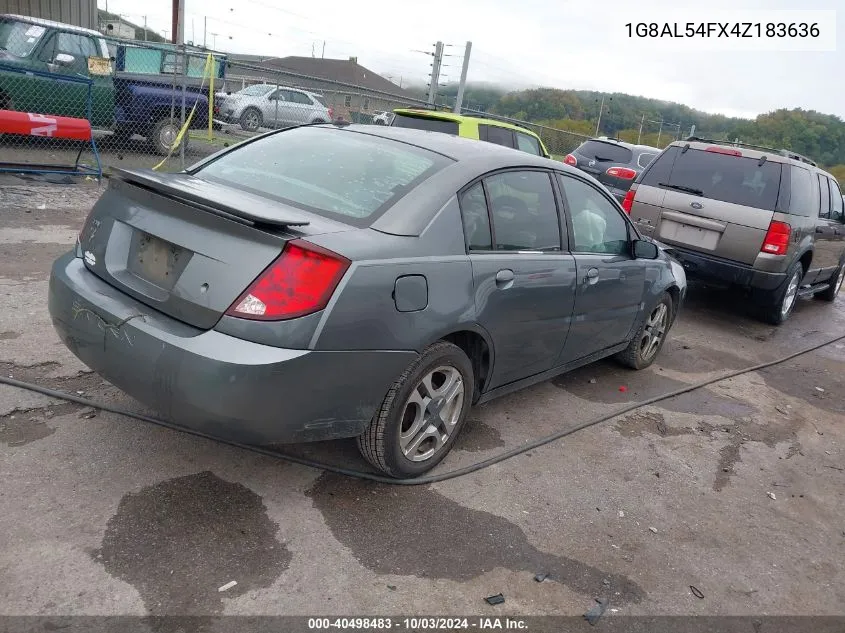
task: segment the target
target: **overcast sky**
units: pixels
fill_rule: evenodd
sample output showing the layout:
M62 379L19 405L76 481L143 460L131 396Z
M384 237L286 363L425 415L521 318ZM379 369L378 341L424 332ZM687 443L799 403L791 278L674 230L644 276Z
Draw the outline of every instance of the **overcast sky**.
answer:
M696 21L713 21L718 9L834 9L842 5L836 19L837 50L833 52L727 51L694 51L682 41L650 48L627 40L625 24L661 16L669 20L671 0L602 0L588 4L580 0L479 0L367 2L336 0L186 0L185 38L201 45L207 21L206 43L226 51L277 56L323 54L334 59L357 56L360 63L398 82L424 83L432 58L419 51L432 51L437 39L450 45L440 81L458 80L465 41L473 41L468 80L493 82L515 87L539 86L627 93L683 103L704 111L750 117L782 107L812 109L845 117L845 5L838 0L710 0L706 3L690 3ZM149 27L161 32L170 28L171 0L99 0L100 6L142 25L145 13Z

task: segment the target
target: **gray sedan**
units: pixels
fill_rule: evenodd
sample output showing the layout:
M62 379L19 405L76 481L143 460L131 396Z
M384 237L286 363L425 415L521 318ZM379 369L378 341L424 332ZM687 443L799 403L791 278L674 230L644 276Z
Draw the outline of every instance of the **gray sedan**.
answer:
M181 425L242 442L268 445L356 436L363 455L379 470L396 477L418 476L435 466L451 449L471 407L609 355L638 370L654 362L687 292L683 269L656 243L642 238L618 204L595 179L562 163L476 141L404 128L328 124L271 132L220 152L180 174L119 170L85 221L76 249L55 261L50 279L49 310L60 339L87 365L114 384Z

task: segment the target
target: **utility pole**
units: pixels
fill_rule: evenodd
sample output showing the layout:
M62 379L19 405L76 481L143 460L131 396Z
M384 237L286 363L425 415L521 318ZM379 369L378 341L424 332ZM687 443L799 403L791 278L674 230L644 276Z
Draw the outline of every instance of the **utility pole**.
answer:
M207 48L207 16L204 16L203 38L203 48Z
M444 45L442 41L438 41L435 46L435 50L430 79L428 95L428 104L434 106L436 102L436 98L439 84L440 71L442 63Z
M177 29L177 44L184 44L185 40L184 38L185 30L185 0L173 0L178 3L178 11L177 20L178 24Z
M325 52L326 42L324 39L322 49L322 53L321 58L324 59L325 57Z
M211 35L213 39L212 44L212 49L216 50L216 38L218 34L219 33L209 32L209 35Z
M642 133L645 119L645 112L642 116L641 122L639 130L637 144L639 145L641 142Z
M472 45L472 41L467 41L465 51L461 75L454 109L454 113L460 114L464 95L468 71L470 57Z
M601 100L600 109L598 118L596 128L595 136L598 136L600 127L601 119L603 114L605 97L603 93Z
M178 30L180 7L180 0L172 0L172 13L171 36L171 40L173 44L178 44Z
M148 38L147 33L147 17L145 14L144 19L144 41L146 42Z
M663 118L661 115L659 123L659 128L657 140L657 146L659 149L660 145L660 140L662 131L663 123Z

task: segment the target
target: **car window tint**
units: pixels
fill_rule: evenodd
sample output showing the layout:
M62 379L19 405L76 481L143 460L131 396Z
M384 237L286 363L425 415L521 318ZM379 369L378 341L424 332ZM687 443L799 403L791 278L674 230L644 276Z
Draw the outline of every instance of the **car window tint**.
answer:
M512 129L489 125L479 125L480 135L481 140L485 140L488 142L512 148L514 148L514 135ZM481 129L484 129L485 135L481 134Z
M831 199L831 219L841 222L843 221L843 200L842 195L837 183L833 180L829 179Z
M201 167L195 172L198 177L249 191L321 214L326 214L358 226L368 226L372 217L385 210L427 178L451 162L448 158L421 148L387 139L332 128L300 127L269 135L254 141L248 142Z
M557 208L549 175L545 172L537 171L514 171L493 175L485 180L489 197L490 208L493 219L493 232L495 236L496 250L560 250L560 231Z
M647 167L650 163L655 158L657 154L651 153L641 153L638 158L637 164L641 168Z
M525 152L535 155L541 155L540 145L536 138L529 135L517 132L516 135L518 149Z
M678 153L668 183L672 187L702 191L703 197L746 206L773 211L778 197L782 167L780 162L766 161L761 164L757 158L749 158L708 151L690 149L685 152Z
M830 218L830 198L829 187L827 178L818 173L818 179L820 190L820 206L819 217L827 219Z
M559 180L567 202L567 212L571 218L573 237L573 248L574 252L626 255L630 254L628 226L621 213L598 189L578 179L559 174Z
M620 163L626 164L631 162L633 157L633 152L628 148L614 143L595 140L591 140L585 142L576 149L577 153L590 159L594 159L600 162Z
M458 122L424 117L410 116L402 114L396 114L390 126L428 131L445 133L453 135L458 135Z
M818 211L818 199L813 184L812 175L809 170L794 165L790 167L791 176L790 181L790 196L789 213L796 215L807 217L814 217Z
M463 193L460 199L462 218L467 244L470 251L477 250L492 250L491 232L487 205L483 185L479 182Z
M655 187L659 186L659 183L664 183L668 182L675 160L679 152L678 146L670 146L654 159L641 174L637 179L640 184Z

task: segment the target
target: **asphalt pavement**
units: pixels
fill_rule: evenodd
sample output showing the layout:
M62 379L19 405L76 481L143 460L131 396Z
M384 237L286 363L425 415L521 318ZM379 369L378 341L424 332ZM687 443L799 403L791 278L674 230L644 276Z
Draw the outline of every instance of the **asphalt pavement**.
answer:
M611 420L492 467L458 479L421 487L399 487L365 482L302 467L127 418L0 385L0 615L226 614L257 615L384 614L581 615L603 598L612 615L845 615L845 397L845 340L778 366L737 377ZM458 445L437 471L452 470L643 399L730 371L773 359L845 333L845 302L800 301L792 318L780 328L755 322L729 293L695 286L655 366L637 373L604 361L474 409ZM85 368L57 339L45 308L51 261L71 247L87 211L101 191L97 182L57 186L9 177L0 183L0 370L5 374L133 410L150 412ZM364 468L352 441L297 446L295 453L335 464ZM500 592L506 603L492 607L483 598Z

